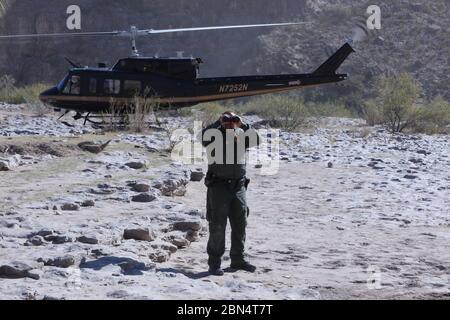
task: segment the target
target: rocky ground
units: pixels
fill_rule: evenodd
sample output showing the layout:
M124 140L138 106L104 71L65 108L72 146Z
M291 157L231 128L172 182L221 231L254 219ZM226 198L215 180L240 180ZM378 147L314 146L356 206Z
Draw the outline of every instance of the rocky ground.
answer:
M248 236L248 256L259 268L256 274L228 270L224 278L211 277L206 272L207 225L205 219L205 188L201 180L205 167L201 165L187 165L172 161L167 151L168 142L166 133L156 131L145 134L105 133L87 126L68 127L51 116L37 118L28 115L24 107L0 105L0 299L271 299L450 298L450 254L448 250L450 221L450 144L447 136L404 135L392 136L380 128L368 128L360 120L336 119L311 120L309 128L297 133L281 133L279 170L269 175L265 163L248 168L252 182L249 193L251 211ZM169 121L179 127L192 127L190 119L173 118ZM230 262L225 257L224 267Z

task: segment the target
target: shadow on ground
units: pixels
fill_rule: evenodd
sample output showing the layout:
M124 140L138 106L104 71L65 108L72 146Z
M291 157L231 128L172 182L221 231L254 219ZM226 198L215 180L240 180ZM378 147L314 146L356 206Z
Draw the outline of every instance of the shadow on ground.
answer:
M112 266L117 266L121 268L121 272L125 275L143 275L143 272L153 269L153 267L149 265L139 261L130 258L122 257L108 256L110 257L102 257L98 259L90 261L84 261L80 264L80 268L87 269L92 269L97 271L102 269L107 266L114 265Z

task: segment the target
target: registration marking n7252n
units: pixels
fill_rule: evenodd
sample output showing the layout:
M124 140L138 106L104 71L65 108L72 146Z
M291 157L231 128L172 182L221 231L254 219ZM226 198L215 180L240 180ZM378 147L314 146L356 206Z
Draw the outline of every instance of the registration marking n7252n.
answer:
M232 84L230 85L224 85L220 86L219 91L221 93L230 93L243 92L248 91L249 84Z

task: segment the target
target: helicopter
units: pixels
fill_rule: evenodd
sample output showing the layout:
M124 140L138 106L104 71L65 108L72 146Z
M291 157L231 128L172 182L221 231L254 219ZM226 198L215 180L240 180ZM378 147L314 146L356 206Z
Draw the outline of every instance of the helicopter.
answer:
M304 74L264 75L229 77L201 78L199 72L202 58L185 57L163 58L141 56L137 48L137 37L159 34L232 29L290 26L304 24L300 22L280 23L190 28L152 30L150 29L141 30L134 25L127 31L38 34L0 36L0 39L13 39L80 36L116 36L129 37L131 42L131 55L118 61L113 67L107 67L104 63L94 67L82 67L67 59L72 67L64 78L55 86L41 93L39 98L44 104L54 108L56 112L66 111L61 118L73 110L76 114L74 120L84 119L93 123L90 117L111 113L111 104L125 112L127 106L133 106L136 97L153 98L161 107L168 106L176 108L190 107L201 103L290 91L296 89L340 82L347 79L349 75L336 73L338 69L351 53L355 52L351 45L347 42L315 71Z

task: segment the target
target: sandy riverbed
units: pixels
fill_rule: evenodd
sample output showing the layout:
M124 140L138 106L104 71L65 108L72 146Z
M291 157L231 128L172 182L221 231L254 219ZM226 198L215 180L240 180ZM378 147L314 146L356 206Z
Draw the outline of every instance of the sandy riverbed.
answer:
M249 172L252 182L249 192L251 211L248 232L248 258L259 267L256 274L227 271L223 278L211 277L206 272L207 223L204 219L205 188L202 182L189 182L191 173L199 167L172 163L164 150L167 141L163 133L155 132L144 135L104 134L80 126L68 129L51 118L37 119L15 114L13 105L0 114L0 146L20 146L25 154L15 155L4 148L0 157L12 170L0 172L0 266L14 267L22 275L16 279L0 278L0 299L274 299L294 299L431 298L446 299L450 297L450 254L448 250L450 221L450 146L447 136L392 136L378 128L367 128L359 120L325 119L303 133L282 133L280 170L275 174L267 176L251 166ZM103 142L113 140L104 152L96 155L82 151L76 145L83 141ZM123 240L124 229L149 229L150 241ZM135 197L143 194L145 202L135 202ZM178 119L180 126L190 122ZM230 262L225 256L224 267Z

